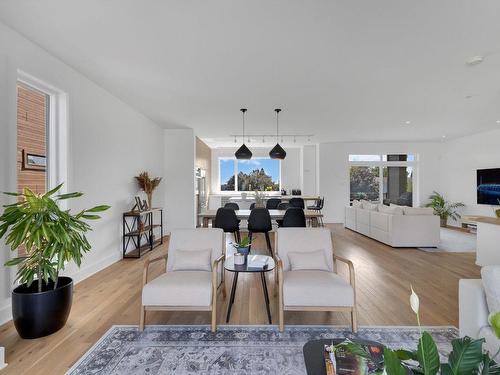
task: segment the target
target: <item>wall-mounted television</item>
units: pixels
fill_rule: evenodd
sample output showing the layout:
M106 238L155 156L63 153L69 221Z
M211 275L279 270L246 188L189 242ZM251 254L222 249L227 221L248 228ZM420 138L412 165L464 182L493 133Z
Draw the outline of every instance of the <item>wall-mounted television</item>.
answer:
M477 203L479 204L500 205L500 168L496 168L492 169L477 169Z

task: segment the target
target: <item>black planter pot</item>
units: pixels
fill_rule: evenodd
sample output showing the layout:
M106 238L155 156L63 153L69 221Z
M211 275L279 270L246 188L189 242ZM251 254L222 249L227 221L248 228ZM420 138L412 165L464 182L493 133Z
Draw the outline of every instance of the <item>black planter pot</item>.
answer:
M63 327L67 320L71 309L73 292L73 280L68 277L59 277L57 288L53 290L54 284L51 280L48 284L43 283L42 292L38 292L38 285L35 280L29 288L24 284L19 286L12 291L12 312L14 324L18 333L22 338L29 339L37 338L49 335L57 331Z

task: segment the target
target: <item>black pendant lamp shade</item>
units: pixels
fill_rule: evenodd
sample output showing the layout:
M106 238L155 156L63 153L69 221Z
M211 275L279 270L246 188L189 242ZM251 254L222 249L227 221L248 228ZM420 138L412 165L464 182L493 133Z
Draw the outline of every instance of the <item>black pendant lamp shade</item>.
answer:
M276 114L277 132L277 143L269 153L270 158L273 159L285 159L286 155L286 151L280 146L278 142L279 132L279 113L282 109L275 109Z
M245 144L243 143L241 147L235 152L235 155L236 159L251 159L252 155L252 153ZM247 111L246 107L239 110L242 112L243 122L243 141L244 143L245 132L245 112Z

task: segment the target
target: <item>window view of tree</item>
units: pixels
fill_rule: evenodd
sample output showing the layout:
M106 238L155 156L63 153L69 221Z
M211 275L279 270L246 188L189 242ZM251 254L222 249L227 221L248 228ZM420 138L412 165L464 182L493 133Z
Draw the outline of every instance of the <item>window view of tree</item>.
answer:
M414 173L417 159L415 154L393 154L371 155L363 155L351 154L348 159L350 163L350 200L358 199L362 199L381 202L387 205L392 204L411 206L413 205L413 195Z
M252 191L256 190L261 191L280 191L280 161L272 159L262 159L240 160L236 161L232 159L220 159L220 185L221 191ZM237 189L235 189L235 183L237 183Z
M235 185L235 174L234 176L235 168L235 159L220 159L220 187L221 191L234 191Z
M355 166L350 166L350 200L358 199L357 200L363 199L373 201L379 201L379 167Z

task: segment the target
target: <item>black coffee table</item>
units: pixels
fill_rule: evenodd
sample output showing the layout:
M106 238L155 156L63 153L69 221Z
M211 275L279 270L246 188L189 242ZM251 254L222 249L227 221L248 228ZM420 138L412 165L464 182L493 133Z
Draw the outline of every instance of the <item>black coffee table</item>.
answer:
M231 291L229 304L227 313L226 322L229 323L231 311L235 296L239 272L256 273L260 273L266 306L269 324L272 324L269 297L265 275L265 273L274 270L275 266L275 263L272 257L267 256L263 255L258 256L267 258L267 267L263 269L248 269L247 262L243 265L235 265L233 256L228 257L225 262L224 265L225 270L229 271L234 273ZM253 255L248 255L249 258Z
M308 341L303 348L303 352L306 369L308 375L321 375L326 374L326 370L324 358L323 353L325 345L336 345L344 341L346 338L334 338L330 339L321 339ZM384 347L384 345L380 343L374 341L359 339L350 339L353 341L364 345L375 346L379 346Z

